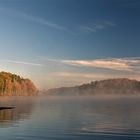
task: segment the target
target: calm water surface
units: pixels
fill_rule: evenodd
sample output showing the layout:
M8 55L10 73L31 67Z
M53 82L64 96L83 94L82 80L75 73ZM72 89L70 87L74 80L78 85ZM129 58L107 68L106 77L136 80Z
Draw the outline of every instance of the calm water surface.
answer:
M3 140L78 140L114 140L131 140L140 139L140 97L107 97L103 98L99 97L44 97L32 98L28 98L7 99L9 98L0 99L0 105L3 106L16 106L16 108L12 110L6 110L0 111L0 139Z

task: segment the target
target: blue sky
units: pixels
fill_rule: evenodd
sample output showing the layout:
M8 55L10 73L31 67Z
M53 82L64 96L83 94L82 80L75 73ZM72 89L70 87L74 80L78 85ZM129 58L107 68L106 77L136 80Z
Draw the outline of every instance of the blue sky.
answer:
M97 80L109 78L126 77L140 80L139 74L140 66L140 1L138 0L0 0L0 71L7 71L19 74L24 77L28 77L32 79L39 88L47 89L49 88L63 86L71 86Z

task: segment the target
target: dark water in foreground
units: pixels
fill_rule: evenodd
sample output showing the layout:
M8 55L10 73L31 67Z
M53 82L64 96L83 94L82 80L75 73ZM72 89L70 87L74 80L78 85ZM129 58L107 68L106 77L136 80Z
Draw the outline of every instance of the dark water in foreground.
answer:
M140 140L140 97L127 97L129 98L121 97L108 97L104 98L98 97L54 97L31 98L27 99L28 98L10 99L0 99L0 105L7 105L11 106L12 105L17 107L12 110L6 110L0 111L0 139L3 140L94 140L136 140Z

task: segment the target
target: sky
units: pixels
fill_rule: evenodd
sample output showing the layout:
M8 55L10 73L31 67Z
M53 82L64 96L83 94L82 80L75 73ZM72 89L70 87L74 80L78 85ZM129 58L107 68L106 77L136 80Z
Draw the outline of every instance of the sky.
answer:
M90 82L92 81L113 78L127 78L140 80L140 5L140 0L0 0L0 71L5 71L14 73L26 78L30 78L39 89L46 89L64 86L72 86Z

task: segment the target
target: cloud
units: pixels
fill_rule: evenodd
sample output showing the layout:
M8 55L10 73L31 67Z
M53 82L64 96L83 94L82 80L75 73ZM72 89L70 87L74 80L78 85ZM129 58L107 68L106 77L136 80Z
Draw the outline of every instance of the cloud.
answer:
M116 24L110 21L104 20L106 21L99 22L101 23L96 23L89 25L84 25L80 26L80 30L86 32L90 33L91 32L96 32L100 30L104 30L103 29L111 27L116 26Z
M60 77L75 78L85 78L89 79L93 78L97 79L101 79L113 76L111 75L99 74L95 73L97 74L93 73L89 73L75 72L53 72L55 73L50 73L51 75Z
M81 82L85 81L86 82L94 80L99 80L108 79L112 78L110 79L117 78L123 78L121 77L126 78L135 79L140 80L140 77L136 74L128 75L124 73L117 74L107 73L101 73L91 72L93 73L89 72L71 72L64 71L60 72L53 72L48 74L52 77L64 79L77 81L78 83L78 81Z
M140 69L140 57L130 57L126 58L114 58L102 59L86 60L65 60L49 59L45 59L48 61L65 64L65 65L69 65L77 67L90 67L104 69L118 70L121 71L134 72L139 73Z
M45 66L43 64L35 63L33 63L21 61L7 60L0 60L0 62L11 63L19 64L32 66L36 66L40 67Z
M20 11L4 7L0 7L0 11L3 13L5 13L11 16L18 18L23 19L27 21L33 22L37 24L53 28L59 30L67 30L66 27L59 25L46 19L39 17L28 14L25 13Z

